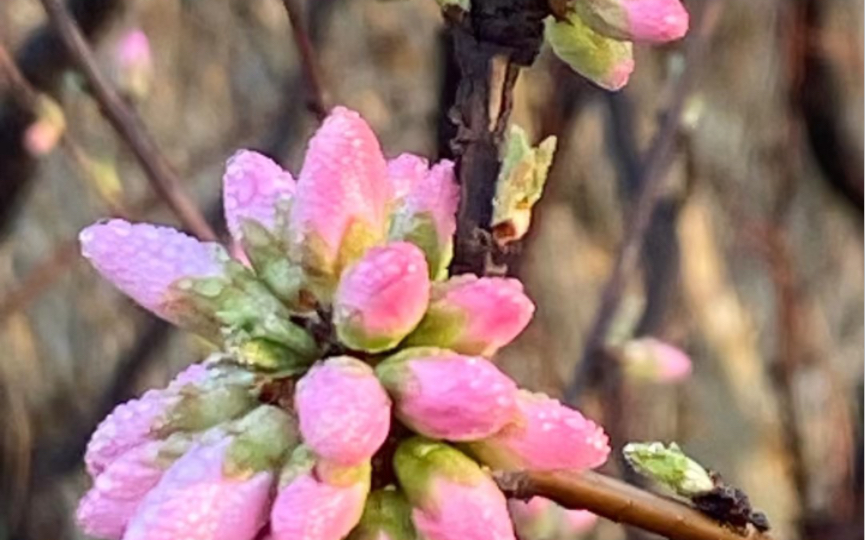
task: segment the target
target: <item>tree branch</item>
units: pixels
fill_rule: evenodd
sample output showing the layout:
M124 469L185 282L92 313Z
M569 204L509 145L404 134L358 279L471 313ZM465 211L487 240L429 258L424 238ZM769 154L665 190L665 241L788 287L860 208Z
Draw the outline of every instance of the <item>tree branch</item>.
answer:
M184 226L202 240L215 241L217 236L195 204L183 190L178 176L159 149L140 118L123 100L99 70L93 54L69 12L60 0L41 0L42 5L77 67L86 79L95 98L100 104L102 113L124 141L129 145L154 189L166 202Z
M629 277L635 269L642 249L650 220L662 192L682 114L712 28L719 15L722 2L707 1L699 8L695 29L688 39L684 69L680 76L664 119L647 155L640 174L639 189L636 200L630 213L633 217L627 225L625 235L616 257L611 274L602 292L599 307L588 335L581 360L572 381L565 393L565 399L572 404L585 388L599 379L599 366L604 364L602 351L607 333L617 311L623 290Z
M598 515L616 522L635 526L673 540L741 540L745 538L686 505L640 489L613 478L590 471L576 472L520 472L496 473L494 477L501 490L511 498L526 499L536 496L548 498L567 508L588 510ZM770 536L753 532L747 538L751 540L770 540Z
M283 0L283 4L287 13L292 30L292 34L299 57L300 64L307 90L307 108L322 122L327 115L329 110L325 96L324 87L322 83L321 70L316 58L313 44L307 31L298 0Z

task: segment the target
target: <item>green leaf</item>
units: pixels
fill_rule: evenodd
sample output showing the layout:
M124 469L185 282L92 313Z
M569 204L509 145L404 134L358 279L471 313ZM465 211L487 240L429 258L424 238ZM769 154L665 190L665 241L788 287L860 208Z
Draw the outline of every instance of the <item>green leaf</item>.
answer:
M497 240L502 244L520 239L526 234L531 220L531 212L534 205L541 197L556 146L556 137L550 136L535 147L530 145L526 131L517 125L512 125L505 144L502 166L496 183L496 194L493 201L493 215L492 222L493 232Z

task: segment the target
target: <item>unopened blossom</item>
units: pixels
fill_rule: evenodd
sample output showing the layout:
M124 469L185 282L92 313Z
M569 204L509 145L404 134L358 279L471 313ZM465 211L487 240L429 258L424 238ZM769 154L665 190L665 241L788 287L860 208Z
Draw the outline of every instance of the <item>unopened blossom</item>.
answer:
M343 274L334 299L334 324L340 341L353 349L378 352L393 348L416 327L424 315L429 301L430 287L427 264L423 253L413 244L406 242L397 242L382 247L372 248L356 263Z
M339 483L331 483L319 477L313 469L313 457L302 448L298 448L294 453L280 480L279 492L271 510L271 535L273 540L336 540L344 538L360 520L370 483L370 467L368 463L347 470Z
M123 35L118 41L114 53L114 65L116 73L116 82L121 89L133 98L141 99L147 95L152 85L154 74L153 58L149 40L145 32L140 29L132 29Z
M447 444L418 437L402 442L394 457L394 468L401 486L413 507L412 520L421 538L428 540L516 540L508 513L506 499L495 483L474 461Z
M654 338L641 338L626 342L619 349L619 357L627 374L640 379L663 383L670 383L679 382L689 377L692 371L692 363L688 355L678 348Z
M378 365L375 372L393 399L396 416L415 432L429 437L457 441L475 440L492 435L512 420L516 412L517 387L513 381L485 358L460 355L444 349L420 348L405 350Z
M87 535L108 540L120 540L143 498L158 483L168 466L179 456L169 450L184 450L189 441L177 440L168 444L163 441L150 441L130 449L112 461L96 479L93 486L79 503L76 518L82 529Z
M641 42L662 43L680 39L686 34L689 24L689 16L680 0L580 0L574 3L574 9L585 22L599 33L615 39Z
M335 107L311 139L298 180L290 218L290 231L294 256L310 274L322 282L321 293L333 286L342 270L364 253L366 249L382 242L386 233L388 204L392 193L387 177L387 166L377 139L364 119L357 113L342 107Z
M391 185L392 198L397 209L401 206L404 198L412 191L414 187L421 183L428 173L429 168L429 164L428 160L420 156L409 153L404 153L388 161L387 165L388 175L388 179Z
M218 286L227 284L225 265L229 258L223 247L215 243L203 242L171 228L146 224L132 224L120 219L113 219L106 222L97 223L86 228L79 235L83 255L87 258L100 274L143 307L172 323L208 331L209 321L200 319L197 313L183 301L182 280L211 280Z
M412 509L402 492L392 487L371 492L367 498L361 519L348 538L348 540L417 540L417 534L413 525L411 515Z
M392 162L391 168L391 178L409 178L410 184L404 196L396 202L396 207L390 230L390 239L406 240L414 243L423 251L429 264L430 276L435 279L443 279L447 274L447 267L452 257L453 249L453 238L456 228L456 215L459 199L459 190L454 173L454 163L448 160L443 160L433 166L421 177L412 178L417 172L418 161L401 156L398 167ZM404 191L406 187L396 180L396 189Z
M178 538L193 540L252 540L266 522L268 506L275 477L272 471L247 472L234 476L225 473L226 457L232 442L232 438L225 438L221 442L210 445L200 445L188 452L170 467L156 486L145 497L130 522L123 540L172 540Z
M295 408L299 416L300 428L304 443L323 459L346 465L355 465L369 460L385 440L390 426L390 400L369 365L351 357L334 357L316 365L298 382L295 395Z
M556 55L578 73L602 88L611 91L619 90L626 85L634 69L633 48L630 42L617 40L603 35L592 28L576 13L571 13L559 20L550 15L545 21L545 40L549 43Z
M507 501L516 532L522 540L576 540L580 538L593 528L597 520L597 515L584 510L570 510L562 507L547 498L536 496L526 501L514 499Z
M275 231L280 208L287 208L295 189L295 182L291 174L267 156L251 150L239 150L227 161L223 181L223 198L226 222L229 230L235 239L242 239L242 225L244 221L253 221L270 231Z
M425 316L414 332L406 339L406 346L437 346L447 348L463 354L491 356L501 347L508 344L526 327L534 312L534 305L524 292L522 284L518 280L509 278L479 278L473 275L463 275L433 285L429 307Z
M178 391L188 385L193 385L203 382L210 374L207 369L195 363L179 374L166 390L150 390L140 397L119 405L101 422L92 435L86 449L84 458L89 474L96 476L106 469L109 464L130 449L156 438L156 430L171 408L180 401Z
M36 98L33 112L35 116L33 123L25 130L22 143L30 155L37 157L46 155L54 149L66 131L66 120L62 109L58 103L48 95L39 93Z
M497 469L506 470L524 470L543 471L560 469L581 470L597 467L605 462L610 450L607 436L601 428L578 412L544 395L521 391L517 398L518 413L513 421L497 433L485 439L467 443L468 449L483 463Z

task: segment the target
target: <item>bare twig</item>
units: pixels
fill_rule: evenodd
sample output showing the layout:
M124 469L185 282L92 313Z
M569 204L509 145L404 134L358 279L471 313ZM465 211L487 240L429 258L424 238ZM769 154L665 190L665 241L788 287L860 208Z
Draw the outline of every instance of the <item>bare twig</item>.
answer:
M67 9L60 0L41 0L43 6L78 68L86 79L95 98L100 104L102 113L118 133L130 147L157 193L163 198L184 226L201 239L215 241L217 236L195 204L183 190L178 176L159 149L139 117L123 100L98 68L93 54Z
M588 335L581 360L574 378L565 393L566 401L573 403L582 390L598 377L598 368L603 362L602 350L605 338L616 313L623 290L629 277L636 267L650 220L663 189L665 174L672 157L672 152L685 104L706 46L707 38L719 14L722 3L717 1L707 1L699 8L696 27L689 38L685 55L685 68L679 78L663 122L652 144L641 172L640 189L631 212L632 218L627 226L624 238L615 260L611 274L603 290L598 310Z
M2 74L3 80L10 90L11 95L21 107L30 110L35 108L38 97L38 95L21 73L12 57L8 52L3 44L0 44L0 74Z
M303 72L307 89L307 107L321 122L327 115L329 110L325 96L320 67L315 56L314 47L307 31L306 25L303 19L301 7L297 4L299 0L282 0L292 29L292 34L300 59L301 68Z
M688 506L635 487L616 479L590 471L576 472L526 472L496 473L495 478L499 486L509 497L523 499L538 496L548 498L568 508L588 510L607 519L641 528L673 540L744 540L742 536ZM769 535L752 532L747 538L751 540L770 540Z

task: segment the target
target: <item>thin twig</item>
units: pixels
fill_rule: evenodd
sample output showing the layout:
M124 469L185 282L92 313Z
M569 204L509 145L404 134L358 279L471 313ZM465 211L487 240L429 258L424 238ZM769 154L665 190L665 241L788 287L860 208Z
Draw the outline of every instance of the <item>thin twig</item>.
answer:
M179 177L161 152L138 115L129 107L99 70L92 52L79 29L61 0L41 0L42 5L72 57L75 64L87 81L95 98L99 103L103 114L120 136L131 148L155 190L166 202L184 226L202 240L215 241L217 236L197 206L182 189Z
M603 362L601 351L607 333L617 311L622 293L628 279L636 267L651 217L662 192L682 114L705 50L708 36L718 16L722 3L717 1L707 1L699 10L696 27L688 41L685 57L685 67L679 78L663 122L651 146L643 167L639 183L640 189L631 212L632 220L628 223L624 238L615 260L611 274L602 292L600 304L587 338L580 364L572 381L565 393L566 400L572 403L582 391L597 378L598 365Z
M590 471L576 472L523 472L497 473L494 477L499 486L509 497L523 499L539 496L550 499L567 508L588 510L602 517L621 523L635 526L673 540L743 540L744 537L693 509L679 502L659 496L613 478ZM747 538L751 540L771 540L769 535L752 532Z
M306 25L303 19L302 12L297 0L283 0L283 4L287 13L297 51L300 57L300 62L307 88L307 108L322 122L329 112L322 82L321 71L314 52L314 47L307 31Z

